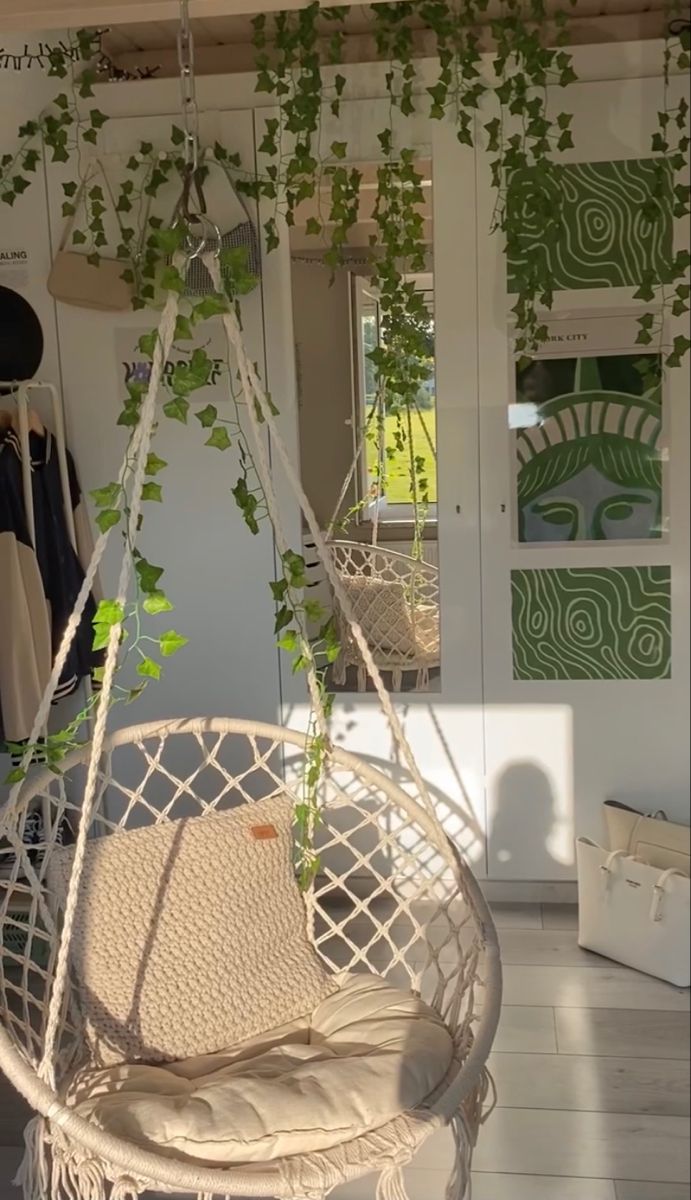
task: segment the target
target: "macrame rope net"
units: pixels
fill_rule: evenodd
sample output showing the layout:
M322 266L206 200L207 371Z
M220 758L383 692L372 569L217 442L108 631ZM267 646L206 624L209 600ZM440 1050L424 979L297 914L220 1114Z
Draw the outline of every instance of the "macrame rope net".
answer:
M441 1014L454 1038L454 1059L444 1084L423 1110L403 1114L384 1128L327 1151L275 1161L263 1167L210 1169L160 1156L109 1135L77 1115L64 1101L60 1083L85 1054L79 1035L78 989L70 976L70 945L89 838L124 832L145 823L162 823L282 792L298 804L307 737L282 728L220 718L158 723L105 735L122 631L121 622L111 627L91 743L69 756L59 777L44 771L14 786L0 824L0 847L11 865L0 889L1 986L0 1066L39 1114L27 1129L27 1150L20 1178L26 1200L130 1200L151 1189L211 1196L325 1197L336 1185L373 1170L380 1172L378 1200L405 1200L401 1171L433 1129L450 1122L458 1149L447 1200L466 1200L470 1157L488 1087L486 1063L498 1020L501 984L496 936L487 907L470 871L446 838L347 591L282 440L270 404L245 349L238 317L233 308L221 317L241 382L248 435L279 551L287 549L266 443L267 432L300 508L348 627L388 719L404 784L330 743L320 797L321 819L314 835L321 870L306 898L310 935L317 951L331 971L370 970L419 993ZM148 388L119 479L129 490L128 527L116 598L124 609L128 598L145 476L163 370L173 344L180 297L170 292L161 317ZM110 535L110 530L100 535L33 726L24 766L45 723L60 675ZM72 872L62 915L52 913L45 878L66 817L77 831ZM43 843L30 849L24 840L29 812L38 801L43 806ZM317 727L328 740L329 729L314 668L307 679ZM222 290L219 264L213 255L203 257L216 289ZM435 937L426 933L431 918Z

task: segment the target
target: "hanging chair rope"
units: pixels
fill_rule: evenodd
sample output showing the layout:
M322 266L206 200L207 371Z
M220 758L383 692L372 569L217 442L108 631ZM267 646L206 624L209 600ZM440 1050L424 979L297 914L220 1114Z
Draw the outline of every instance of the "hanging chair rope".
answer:
M376 403L371 408L366 420L360 429L354 457L343 483L331 518L327 528L327 537L331 539L343 505L352 482L366 442L370 426L377 411Z
M39 1067L39 1077L55 1089L56 1084L54 1060L68 975L71 937L76 915L79 890L85 859L88 834L96 792L99 766L105 736L110 697L116 670L122 631L122 620L111 625L106 652L101 693L98 700L91 750L77 835L72 870L66 898L62 932L49 1007L43 1054ZM146 477L146 465L156 413L156 401L165 367L173 342L180 301L178 292L168 292L159 327L147 392L141 407L136 448L130 447L126 457L134 461L134 467L125 551L122 559L116 600L125 609L133 561L130 549L135 544L142 506L142 495ZM68 626L61 650L67 652L77 629L73 620ZM94 578L91 569L96 555L96 550L86 576ZM177 255L175 265L179 270L182 259ZM46 705L45 696L39 714Z
M254 409L256 403L270 434L291 489L301 508L316 550L338 603L350 628L389 725L394 742L416 787L419 798L429 812L434 812L434 806L416 763L402 725L353 609L352 603L343 585L314 511L299 479L254 366L247 355L237 315L233 309L221 315L230 346L237 360L258 459L257 464L263 475L261 482L265 492L268 512L273 526L284 541L280 511L265 451L260 427ZM205 254L204 260L217 290L223 290L217 258ZM325 721L322 698L317 688L317 701L320 722Z

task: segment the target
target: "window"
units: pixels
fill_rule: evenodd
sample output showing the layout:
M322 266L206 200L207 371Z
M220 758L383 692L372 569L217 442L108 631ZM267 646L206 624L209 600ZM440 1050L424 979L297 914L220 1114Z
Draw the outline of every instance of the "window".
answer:
M385 493L379 504L379 519L394 521L410 521L414 515L411 475L411 451L408 437L407 416L386 415L382 441L376 436L377 370L370 357L372 351L383 343L379 300L362 277L353 276L357 372L355 424L360 436L366 431L366 443L360 466L361 499L377 493L378 457L384 455ZM436 397L434 351L434 325L432 275L416 276L416 285L423 294L429 315L429 371L420 388L410 420L412 431L412 453L418 461L417 477L426 479L429 504L427 519L436 520L437 482L436 451ZM371 518L376 500L362 512L365 519Z

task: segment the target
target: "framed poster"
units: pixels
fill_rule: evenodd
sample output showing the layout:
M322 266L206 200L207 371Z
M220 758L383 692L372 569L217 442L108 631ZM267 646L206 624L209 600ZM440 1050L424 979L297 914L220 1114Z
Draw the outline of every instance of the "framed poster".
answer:
M638 347L635 340L638 328L635 315L608 314L561 317L548 322L549 338L541 354L525 367L515 366L509 410L511 437L514 542L520 545L579 543L643 543L664 537L668 532L664 475L668 452L665 444L662 355L655 347Z

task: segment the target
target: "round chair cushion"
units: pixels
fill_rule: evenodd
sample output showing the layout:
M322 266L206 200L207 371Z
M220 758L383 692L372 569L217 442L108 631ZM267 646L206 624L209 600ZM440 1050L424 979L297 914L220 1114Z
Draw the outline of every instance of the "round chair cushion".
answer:
M394 989L377 976L350 975L341 989L319 1004L312 1014L219 1053L164 1065L125 1064L103 1070L81 1070L69 1086L68 1101L78 1113L111 1134L158 1153L208 1166L258 1162L329 1148L383 1126L397 1116L422 1106L448 1074L453 1058L452 1038L439 1016L416 996Z

